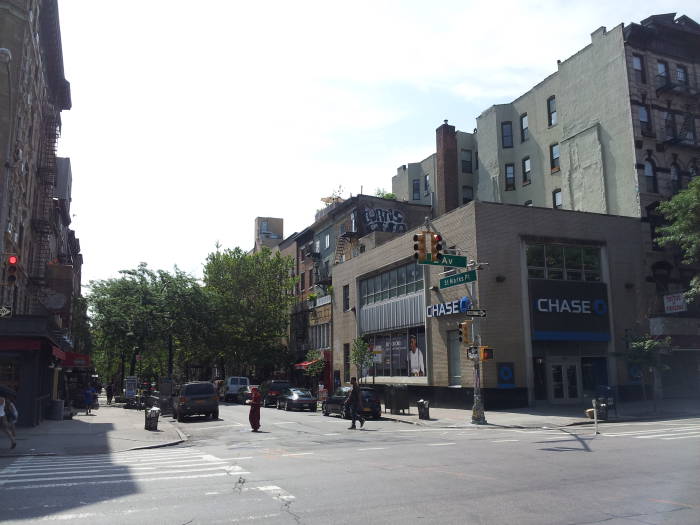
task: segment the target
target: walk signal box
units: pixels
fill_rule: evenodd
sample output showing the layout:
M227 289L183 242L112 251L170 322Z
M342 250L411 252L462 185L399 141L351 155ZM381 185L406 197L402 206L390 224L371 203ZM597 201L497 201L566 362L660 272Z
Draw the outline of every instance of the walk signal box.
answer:
M486 346L480 346L479 349L479 357L480 361L483 361L490 360L494 359L494 349L490 347Z

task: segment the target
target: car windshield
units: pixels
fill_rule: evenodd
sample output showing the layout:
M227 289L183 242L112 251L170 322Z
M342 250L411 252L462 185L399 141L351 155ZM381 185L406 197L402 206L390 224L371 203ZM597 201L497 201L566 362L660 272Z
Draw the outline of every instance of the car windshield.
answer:
M213 393L214 389L213 385L209 383L202 383L198 384L193 384L185 385L183 389L183 394L188 395L196 395L209 394Z
M310 391L306 389L292 389L291 392L300 396L304 396L311 397L312 395Z

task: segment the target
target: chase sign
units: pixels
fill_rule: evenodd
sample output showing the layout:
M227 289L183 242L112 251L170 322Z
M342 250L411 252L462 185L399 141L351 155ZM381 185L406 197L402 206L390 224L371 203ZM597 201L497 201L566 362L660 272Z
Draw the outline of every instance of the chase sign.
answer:
M545 280L530 280L529 285L532 340L585 341L610 341L607 289L606 284L595 282L580 282Z
M450 302L426 306L427 317L436 317L466 312L472 308L472 301L466 296Z

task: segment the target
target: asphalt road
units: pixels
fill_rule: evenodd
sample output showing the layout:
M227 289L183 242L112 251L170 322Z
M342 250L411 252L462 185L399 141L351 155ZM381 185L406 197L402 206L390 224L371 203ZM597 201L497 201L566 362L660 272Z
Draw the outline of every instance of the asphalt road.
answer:
M330 523L551 524L700 524L700 418L625 424L601 424L599 436L590 425L554 430L525 430L470 426L463 428L426 428L390 421L369 421L363 430L348 430L348 421L315 413L285 412L270 408L262 410L262 433L249 432L246 406L221 404L219 421L196 417L177 424L190 438L185 446L86 457L26 458L0 463L0 520L4 523L52 522L129 524L152 523L283 523L326 524Z

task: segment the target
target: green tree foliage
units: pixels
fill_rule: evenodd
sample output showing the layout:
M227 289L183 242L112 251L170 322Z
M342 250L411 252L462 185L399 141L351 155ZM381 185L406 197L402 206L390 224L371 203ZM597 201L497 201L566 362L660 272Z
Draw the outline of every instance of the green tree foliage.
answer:
M208 256L204 269L205 290L211 306L215 330L212 343L217 356L235 370L251 369L268 370L287 364L289 359L282 343L287 334L289 310L295 299L290 293L296 279L291 276L293 265L292 257L284 257L278 252L272 253L267 247L257 253L247 254L238 248L222 250L218 249Z
M363 338L359 337L354 339L351 347L350 358L351 363L355 365L361 376L361 371L369 367L373 361L373 354L367 342Z
M306 361L312 363L307 366L305 373L311 377L315 377L318 378L323 372L325 368L326 363L324 355L322 351L318 350L309 350L306 355L305 358Z
M394 193L388 192L386 190L379 188L377 188L375 192L375 196L381 198L392 200L396 200L396 196Z
M700 262L700 177L696 177L690 181L687 189L681 191L668 201L661 203L658 208L669 223L656 231L661 235L657 240L660 245L674 244L679 246L683 253L684 263L695 263ZM695 300L700 294L700 276L696 275L691 282L691 288L687 294L688 300Z
M654 338L648 334L643 336L631 338L628 342L626 351L618 354L626 359L629 364L637 365L642 372L641 383L643 398L647 400L646 388L647 376L651 379L652 384L655 391L654 399L655 403L660 396L660 379L659 372L668 369L668 366L663 363L662 355L670 350L671 342L671 337L661 338Z

